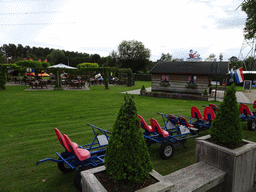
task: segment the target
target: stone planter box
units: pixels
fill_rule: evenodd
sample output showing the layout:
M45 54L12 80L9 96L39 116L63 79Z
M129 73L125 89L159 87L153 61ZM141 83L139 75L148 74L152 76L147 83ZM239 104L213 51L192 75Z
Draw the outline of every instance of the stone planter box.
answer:
M81 172L82 181L81 179L82 185L82 191L85 192L107 192L107 190L105 189L94 175L94 173L97 173L105 170L105 166L102 166L88 170L84 171ZM172 187L174 186L172 182L165 179L164 178L164 177L155 171L154 170L149 174L159 181L159 182L156 183L139 190L135 191L138 192L170 192Z
M219 191L223 191L227 192L231 191L234 192L238 192L253 191L254 177L255 168L256 150L256 143L250 141L242 140L248 143L248 144L233 150L218 145L207 141L210 137L210 135L207 135L196 139L196 162L202 161L219 169L227 173L225 180L222 186L219 186Z

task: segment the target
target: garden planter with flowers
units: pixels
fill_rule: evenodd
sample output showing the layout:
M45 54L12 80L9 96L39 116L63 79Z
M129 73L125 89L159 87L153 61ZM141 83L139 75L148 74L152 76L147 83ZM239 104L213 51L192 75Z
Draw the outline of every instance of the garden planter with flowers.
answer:
M256 143L245 140L243 140L243 132L239 115L239 110L237 101L235 93L235 89L234 84L230 87L229 87L223 101L220 106L220 110L217 112L216 117L209 131L211 135L204 136L196 139L196 162L203 161L210 165L213 165L221 170L226 172L226 177L224 183L220 186L218 190L227 192L230 191L234 192L253 191L254 178L256 154Z

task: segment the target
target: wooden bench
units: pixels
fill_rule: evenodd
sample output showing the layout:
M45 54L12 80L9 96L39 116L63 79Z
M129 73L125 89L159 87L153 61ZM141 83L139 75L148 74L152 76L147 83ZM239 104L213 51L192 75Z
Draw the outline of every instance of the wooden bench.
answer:
M200 191L204 192L218 186L220 184L224 181L226 173L217 168L206 163L201 161L202 162L199 162L179 170L168 175L164 176L165 179L171 181L174 185L174 186L171 190L171 192L185 192ZM220 190L216 188L217 189L216 191Z

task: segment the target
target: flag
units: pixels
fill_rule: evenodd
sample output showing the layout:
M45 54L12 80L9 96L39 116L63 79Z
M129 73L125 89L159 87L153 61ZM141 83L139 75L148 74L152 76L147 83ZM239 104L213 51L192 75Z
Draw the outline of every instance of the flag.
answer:
M33 59L31 58L28 59L31 61L33 61Z
M243 72L243 68L240 68L234 71L234 72L236 80L238 84L243 82L244 80Z
M233 79L234 70L234 66L231 70L230 68L230 74Z
M41 59L37 60L40 62L41 62Z
M23 58L23 60L28 60L25 58Z
M47 59L46 59L42 62L47 62Z

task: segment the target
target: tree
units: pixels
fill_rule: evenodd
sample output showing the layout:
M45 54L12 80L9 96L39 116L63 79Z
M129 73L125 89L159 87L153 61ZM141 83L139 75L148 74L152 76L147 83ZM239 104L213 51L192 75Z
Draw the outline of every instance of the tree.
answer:
M223 59L223 55L224 54L220 53L219 57L220 63Z
M3 63L7 63L7 59L2 51L1 53L0 51L0 64Z
M99 63L100 59L101 59L100 55L96 54L92 55L91 59L92 57L92 62L95 63Z
M204 61L212 62L217 60L216 57L216 55L214 54L210 54L209 57Z
M150 54L150 50L146 48L145 47L143 43L135 40L127 41L125 41L125 40L121 42L118 47L118 51L117 56L118 54L118 60L120 61L122 69L123 68L131 68L133 72L133 73L137 72L141 70L146 71L149 63Z
M254 0L247 0L242 3L242 9L247 15L246 23L245 26L244 30L245 34L245 39L251 39L255 37L256 31L256 1Z
M220 106L220 110L218 111L215 119L209 131L212 139L215 141L213 142L220 143L226 145L231 145L236 144L241 142L243 137L243 133L239 109L236 96L235 84L232 84L227 90L226 94L223 101Z
M157 61L157 62L164 61L172 61L172 54L171 56L168 52L167 54L162 53L162 55L160 59L158 60Z
M56 64L60 63L64 63L65 59L65 55L64 52L58 49L57 50L53 50L51 53L51 63Z
M240 60L235 56L233 56L229 58L230 63L231 62Z
M139 130L140 128L139 120L137 116L137 111L134 100L134 97L127 94L124 97L125 102L121 107L118 115L113 127L113 131L110 138L105 157L105 164L107 173L112 177L114 181L122 181L130 184L139 182L144 179L149 177L149 173L152 169L152 165L147 147L142 132Z
M256 59L252 57L249 57L244 60L245 69L248 71L256 71Z

